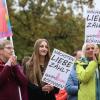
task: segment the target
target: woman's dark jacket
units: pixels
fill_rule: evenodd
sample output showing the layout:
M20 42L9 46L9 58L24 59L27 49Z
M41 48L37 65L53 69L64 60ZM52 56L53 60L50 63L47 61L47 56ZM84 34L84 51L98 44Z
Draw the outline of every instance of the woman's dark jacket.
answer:
M42 88L33 84L29 82L28 89L29 96L29 100L56 100L55 98L55 94L58 93L59 89L55 87L54 88L50 93L49 93L42 91ZM36 99L34 99L34 98L35 98Z

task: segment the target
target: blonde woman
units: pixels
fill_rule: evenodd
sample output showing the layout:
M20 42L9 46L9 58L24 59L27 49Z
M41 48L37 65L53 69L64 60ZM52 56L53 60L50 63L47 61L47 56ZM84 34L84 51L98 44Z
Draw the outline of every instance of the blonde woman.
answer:
M34 51L32 55L32 56L27 63L26 72L26 74L30 82L29 89L29 96L30 100L33 100L35 97L37 100L41 100L39 98L43 99L44 100L55 100L55 93L59 92L57 91L59 90L49 84L47 84L43 82L42 83L42 79L41 81L44 72L47 66L48 62L50 58L50 49L48 41L45 39L39 39L37 40L36 41L34 47Z
M27 79L23 73L22 73L20 65L17 62L17 60L15 56L13 56L13 51L14 49L10 41L9 40L5 40L1 43L0 44L0 100L28 100L28 97L27 88L28 83ZM20 91L18 90L19 88L17 87L20 87Z
M79 81L79 87L78 96L78 100L100 100L100 73L99 75L100 71L99 66L98 67L99 63L98 65L99 55L100 51L97 48L99 47L95 44L91 43L92 44L88 43L86 44L84 44L82 49L83 53L83 58L79 61L77 61L77 63L76 70Z

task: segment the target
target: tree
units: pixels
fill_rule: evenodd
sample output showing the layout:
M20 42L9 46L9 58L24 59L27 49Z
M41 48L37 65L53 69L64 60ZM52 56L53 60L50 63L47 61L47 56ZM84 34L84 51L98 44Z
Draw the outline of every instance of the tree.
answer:
M23 57L27 55L31 55L32 51L34 50L33 46L36 39L39 38L47 38L49 41L51 46L51 50L53 50L53 48L57 48L62 50L66 52L71 54L74 50L80 48L83 42L84 38L84 18L79 16L75 16L74 13L73 8L72 10L71 4L75 1L78 3L80 2L80 4L86 4L84 3L82 2L85 0L68 0L70 1L66 0L57 0L56 2L53 0L20 0L19 5L20 8L21 6L21 10L20 10L16 13L14 9L12 9L12 5L14 5L17 3L13 0L11 3L11 0L7 0L8 7L9 11L10 21L11 19L12 29L14 34L13 38L14 40L15 50L18 57L18 59L22 59ZM69 5L67 8L66 3L68 4L69 3ZM92 3L90 3L88 4L92 5ZM92 0L88 0L88 2L90 1ZM78 8L78 4L77 5Z

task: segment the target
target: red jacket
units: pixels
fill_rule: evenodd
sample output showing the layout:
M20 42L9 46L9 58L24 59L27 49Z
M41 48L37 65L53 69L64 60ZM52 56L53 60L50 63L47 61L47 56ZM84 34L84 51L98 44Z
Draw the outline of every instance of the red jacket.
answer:
M18 65L14 66L5 66L3 62L0 60L0 100L20 100L19 97L18 85L19 86L20 86L22 98L22 100L28 100L27 86L28 82L24 75L21 71L19 66Z

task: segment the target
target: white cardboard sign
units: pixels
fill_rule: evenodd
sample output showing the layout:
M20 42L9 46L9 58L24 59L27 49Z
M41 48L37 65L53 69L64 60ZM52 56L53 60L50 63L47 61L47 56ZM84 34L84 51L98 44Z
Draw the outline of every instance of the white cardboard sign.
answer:
M75 61L75 58L59 50L55 49L54 49L49 62L46 70L43 76L42 81L43 81L56 87L61 89L65 87L67 81L70 73L70 71Z
M93 43L100 44L100 10L88 10L87 13L85 27L85 43Z

